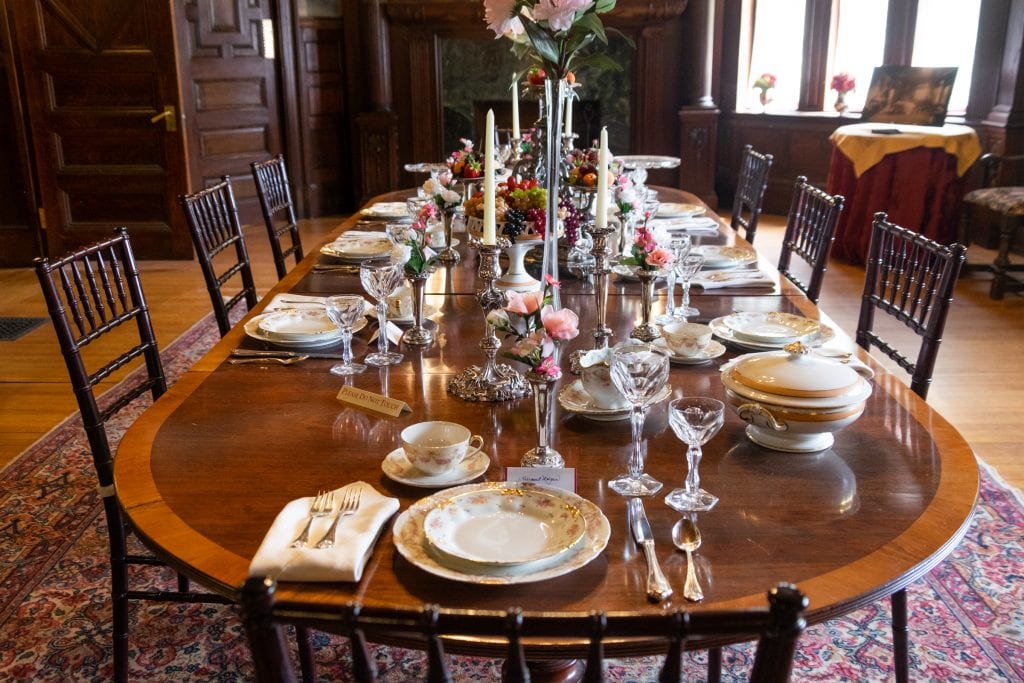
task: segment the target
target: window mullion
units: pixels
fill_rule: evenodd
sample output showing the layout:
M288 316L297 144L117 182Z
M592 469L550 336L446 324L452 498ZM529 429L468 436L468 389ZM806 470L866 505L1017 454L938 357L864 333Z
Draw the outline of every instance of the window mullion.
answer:
M830 24L832 13L832 0L806 0L806 11L804 29L803 54L799 107L800 111L822 111L824 107L824 86L827 76L830 42Z
M898 0L889 2L883 64L909 66L912 61L918 4L918 0Z

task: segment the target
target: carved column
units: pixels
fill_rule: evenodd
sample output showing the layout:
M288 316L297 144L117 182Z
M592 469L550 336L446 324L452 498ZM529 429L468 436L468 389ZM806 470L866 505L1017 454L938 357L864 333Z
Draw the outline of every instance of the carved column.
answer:
M719 114L713 95L716 24L716 0L693 0L687 5L686 17L691 46L689 56L692 61L693 78L687 85L685 103L678 112L680 127L680 148L679 187L697 195L711 206L717 206L717 195L714 187L715 161L717 157L717 134Z
M370 197L396 189L398 184L398 118L393 110L388 35L381 0L364 0L361 6L367 56L368 76L372 111L361 113L356 118L358 133L360 203Z

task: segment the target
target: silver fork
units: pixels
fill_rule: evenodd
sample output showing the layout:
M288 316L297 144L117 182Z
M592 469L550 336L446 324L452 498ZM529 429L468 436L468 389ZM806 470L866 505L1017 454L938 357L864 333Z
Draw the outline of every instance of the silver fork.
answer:
M305 547L308 542L309 533L314 519L320 517L330 514L333 508L334 491L318 491L316 496L310 507L306 524L299 536L291 543L291 548L298 548Z
M342 500L330 527L324 536L318 543L316 547L322 549L333 547L335 540L335 533L339 520L345 517L352 515L357 511L360 504L362 488L356 488L348 490Z
M233 358L228 361L231 364L263 363L263 364L275 362L282 365L289 365L301 362L309 358L307 354L287 357L274 357L244 358Z

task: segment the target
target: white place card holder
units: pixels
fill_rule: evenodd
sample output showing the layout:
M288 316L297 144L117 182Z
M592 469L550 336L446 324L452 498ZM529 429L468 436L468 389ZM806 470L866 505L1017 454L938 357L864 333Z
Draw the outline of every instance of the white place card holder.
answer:
M518 467L507 467L506 472L506 480L510 483L528 483L560 489L576 493L576 477L574 468Z
M350 386L344 386L337 395L337 399L345 403L391 416L396 417L405 412L411 412L410 406L405 402L372 392Z

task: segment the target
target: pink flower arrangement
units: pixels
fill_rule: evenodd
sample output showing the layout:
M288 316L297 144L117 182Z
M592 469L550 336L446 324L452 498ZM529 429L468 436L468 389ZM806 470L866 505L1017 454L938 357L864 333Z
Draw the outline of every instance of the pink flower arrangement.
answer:
M631 252L631 256L621 259L620 264L635 266L640 269L650 271L662 269L673 264L676 258L673 251L659 242L653 230L647 227L647 221L650 217L650 213L645 213L644 225L637 227Z
M855 90L856 86L855 79L846 72L841 72L832 77L830 89L834 90L840 94L844 94Z
M761 75L753 84L753 88L759 89L764 93L768 90L774 88L776 85L777 79L775 75L767 72Z
M544 290L522 294L511 291L506 307L488 313L488 322L507 338L512 337L516 340L508 351L503 352L503 356L525 363L536 373L553 380L562 376L556 357L557 343L575 338L579 333L579 321L576 312L566 308L555 310L551 304L552 300L551 289L561 284L547 275Z

